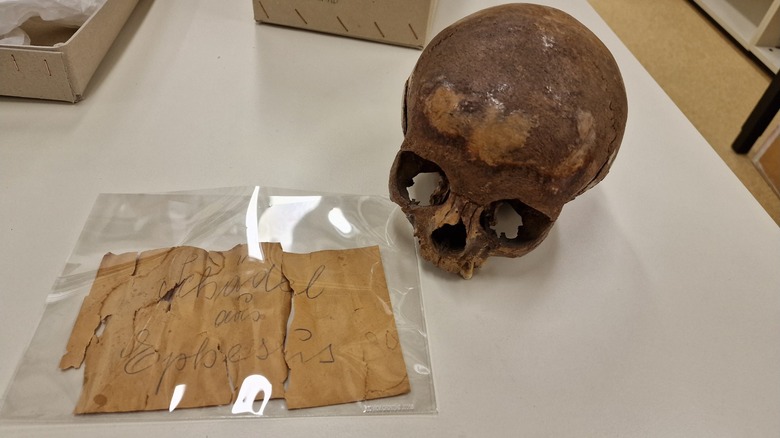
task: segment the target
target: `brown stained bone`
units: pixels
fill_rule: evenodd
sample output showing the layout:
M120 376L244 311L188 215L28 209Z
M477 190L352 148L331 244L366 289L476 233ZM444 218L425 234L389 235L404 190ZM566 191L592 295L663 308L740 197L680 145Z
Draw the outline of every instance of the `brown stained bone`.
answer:
M392 200L400 205L414 227L423 257L441 268L467 278L491 256L520 257L538 246L549 232L565 204L604 179L620 146L627 117L627 101L621 74L610 52L592 32L568 14L553 8L529 4L509 4L483 10L461 20L440 32L423 51L406 85L402 123L405 137L391 170L389 189ZM426 172L438 172L443 182L431 195L430 206L411 200L408 190L416 175ZM497 207L506 203L523 218L516 237L509 238L494 231Z

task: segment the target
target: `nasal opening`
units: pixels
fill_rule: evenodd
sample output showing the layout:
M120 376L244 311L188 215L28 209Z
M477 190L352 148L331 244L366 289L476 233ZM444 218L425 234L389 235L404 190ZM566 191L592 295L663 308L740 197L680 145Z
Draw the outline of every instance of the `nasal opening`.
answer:
M460 221L454 225L446 224L437 229L432 233L431 238L432 241L439 251L462 252L466 246L466 239L467 235L466 228L462 221Z

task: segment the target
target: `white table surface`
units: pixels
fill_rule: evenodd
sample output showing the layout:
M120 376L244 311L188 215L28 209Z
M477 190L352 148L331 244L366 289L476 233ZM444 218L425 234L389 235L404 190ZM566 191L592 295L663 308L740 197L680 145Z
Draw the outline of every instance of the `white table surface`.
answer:
M549 238L535 251L521 259L493 259L469 282L422 264L421 276L438 408L437 415L274 419L65 427L0 427L1 436L137 436L143 433L201 436L443 436L779 436L780 424L780 230L585 0L548 0L588 25L612 50L625 76L630 112L624 143L610 174L599 186L567 205ZM139 193L253 185L386 196L388 171L402 140L400 124L402 85L421 52L410 49L254 23L250 1L142 1L92 81L85 100L77 105L0 97L0 393L6 389L42 314L45 298L73 248L98 192ZM435 13L433 34L460 17L497 2L489 1L441 0Z

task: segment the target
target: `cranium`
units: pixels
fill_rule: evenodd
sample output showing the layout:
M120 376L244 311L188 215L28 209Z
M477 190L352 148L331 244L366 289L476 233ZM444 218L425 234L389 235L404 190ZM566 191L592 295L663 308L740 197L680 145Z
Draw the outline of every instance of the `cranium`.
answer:
M538 246L550 231L565 204L601 181L609 170L622 139L627 116L627 102L621 74L611 53L594 34L570 15L553 8L529 4L509 4L478 11L443 30L426 46L405 86L403 122L404 140L392 166L389 184L391 199L398 203L414 227L422 256L441 268L467 278L491 256L520 257ZM440 180L428 199L416 200L409 192L419 174L437 173ZM495 231L500 213L507 208L522 218L516 235Z

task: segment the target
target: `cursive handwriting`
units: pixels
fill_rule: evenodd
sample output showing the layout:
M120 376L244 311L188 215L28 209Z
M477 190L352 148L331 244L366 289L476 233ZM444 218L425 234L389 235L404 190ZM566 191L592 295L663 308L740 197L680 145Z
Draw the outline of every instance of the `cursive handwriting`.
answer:
M254 309L248 310L227 310L223 309L218 312L215 318L214 325L215 328L226 324L237 323L248 321L253 322L258 322L265 319L265 315L258 310Z
M121 350L119 354L123 361L123 372L128 375L135 375L147 371L154 373L156 385L154 394L158 394L167 375L173 371L183 371L187 368L193 372L212 368L219 363L236 363L253 356L260 360L265 360L272 354L281 349L281 346L273 350L269 349L264 338L260 340L257 352L251 346L235 343L225 350L218 344L213 346L211 337L204 337L195 351L183 352L160 352L156 346L149 342L150 332L145 328L136 333L129 346Z
M312 293L313 288L324 272L326 268L325 265L320 265L314 272L309 280L307 285L302 291L298 292L298 295L303 294L310 299L316 299L324 292L324 288L320 288L319 292Z

